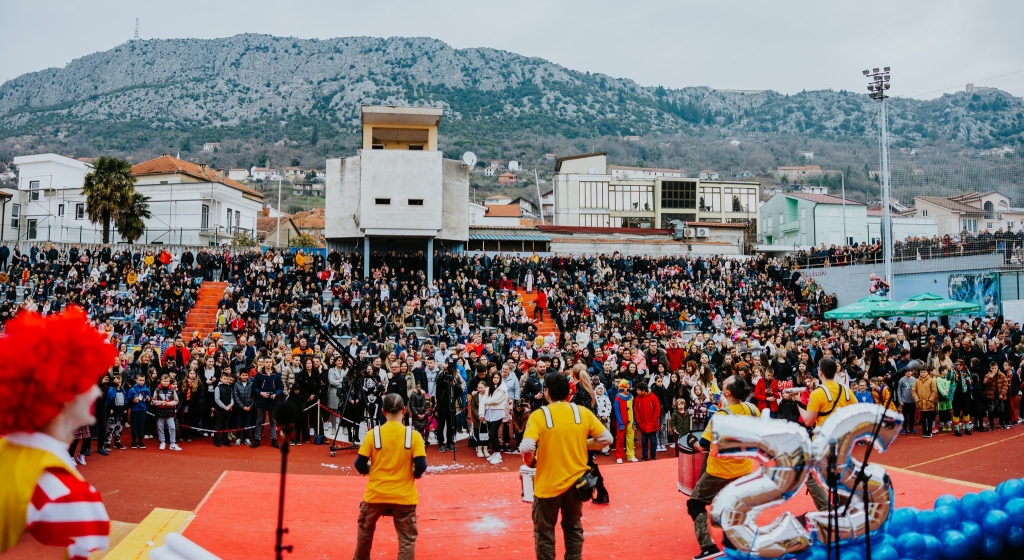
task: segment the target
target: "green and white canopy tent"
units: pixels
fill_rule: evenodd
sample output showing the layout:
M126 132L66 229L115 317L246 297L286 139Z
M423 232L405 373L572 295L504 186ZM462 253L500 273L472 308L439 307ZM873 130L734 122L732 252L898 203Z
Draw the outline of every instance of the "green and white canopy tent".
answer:
M890 316L881 311L883 307L894 304L891 300L877 295L871 295L852 304L828 311L824 315L826 319L841 320L860 319Z

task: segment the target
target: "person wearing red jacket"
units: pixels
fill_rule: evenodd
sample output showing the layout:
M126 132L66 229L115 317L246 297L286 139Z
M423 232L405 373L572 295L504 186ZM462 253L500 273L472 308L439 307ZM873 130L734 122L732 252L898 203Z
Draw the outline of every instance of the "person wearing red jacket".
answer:
M178 335L173 346L169 347L164 353L162 359L162 365L166 368L174 369L183 373L186 365L189 361L191 356L189 351L185 346L182 336Z
M537 295L535 301L535 307L533 315L533 320L543 322L544 318L544 310L546 309L547 301L547 295L544 289L538 289Z
M754 372L756 379L754 393L755 403L759 410L769 409L772 417L775 417L778 407L780 393L778 381L774 379L774 373L772 369L763 370L763 375L757 378L757 373L763 368L755 367Z
M649 386L644 382L639 382L637 386L637 396L634 402L634 419L638 429L641 433L641 461L655 460L658 443L657 439L660 423L661 404L658 398L649 390Z

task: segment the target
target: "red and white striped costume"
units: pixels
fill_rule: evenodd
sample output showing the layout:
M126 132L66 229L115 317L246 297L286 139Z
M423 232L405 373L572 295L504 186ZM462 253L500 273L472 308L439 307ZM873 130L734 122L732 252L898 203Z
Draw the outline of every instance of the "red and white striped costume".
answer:
M18 456L21 468L43 461L50 466L43 470L36 480L25 513L25 531L31 534L42 545L65 547L70 560L86 560L90 552L107 548L110 521L98 491L79 476L62 443L45 434L23 432L6 435L6 450L12 458ZM15 479L11 487L24 483ZM52 461L53 456L60 461ZM63 463L57 467L53 463Z

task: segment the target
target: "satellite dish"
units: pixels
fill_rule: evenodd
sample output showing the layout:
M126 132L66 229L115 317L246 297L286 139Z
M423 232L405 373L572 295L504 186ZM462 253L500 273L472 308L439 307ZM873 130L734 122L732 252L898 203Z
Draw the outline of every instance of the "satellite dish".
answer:
M518 171L520 169L520 165L519 162L512 160L513 161L509 161L508 166L509 171L514 172Z
M470 167L474 167L477 162L477 157L472 151L468 151L463 154L462 159L466 166Z

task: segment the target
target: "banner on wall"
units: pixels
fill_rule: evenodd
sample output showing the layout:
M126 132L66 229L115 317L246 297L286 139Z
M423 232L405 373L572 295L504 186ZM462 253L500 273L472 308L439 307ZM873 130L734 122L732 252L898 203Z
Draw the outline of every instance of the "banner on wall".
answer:
M996 316L999 312L999 293L996 273L986 273L984 274L950 274L948 287L950 299L976 304L981 306L986 316Z

